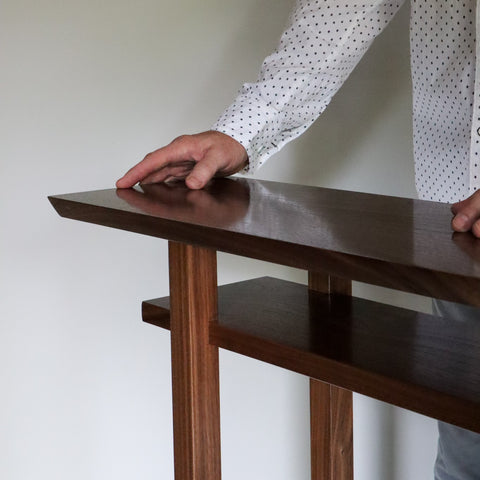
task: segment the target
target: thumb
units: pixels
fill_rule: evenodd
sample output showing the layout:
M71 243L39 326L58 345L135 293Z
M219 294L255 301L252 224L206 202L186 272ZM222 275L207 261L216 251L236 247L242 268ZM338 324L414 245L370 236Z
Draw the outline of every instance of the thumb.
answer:
M214 177L217 172L217 162L211 157L207 157L197 162L191 173L186 177L185 181L188 187L192 189L201 189Z

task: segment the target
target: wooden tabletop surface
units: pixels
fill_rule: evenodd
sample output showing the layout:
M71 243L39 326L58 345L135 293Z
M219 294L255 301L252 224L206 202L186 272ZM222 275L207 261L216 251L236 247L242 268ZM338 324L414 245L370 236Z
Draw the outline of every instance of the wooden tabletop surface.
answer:
M401 198L239 178L216 179L204 190L190 191L182 184L169 185L161 184L121 190L112 189L53 196L49 199L61 216L168 239L200 245L231 253L317 271L326 271L336 275L403 290L479 305L480 279L480 242L470 233L453 234L450 224L452 216L448 204Z

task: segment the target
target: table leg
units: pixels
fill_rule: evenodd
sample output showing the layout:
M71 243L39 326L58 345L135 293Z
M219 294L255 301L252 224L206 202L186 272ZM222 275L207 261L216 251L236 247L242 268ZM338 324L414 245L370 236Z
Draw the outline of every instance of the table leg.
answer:
M217 297L216 252L212 250L169 241L169 259L170 281L172 369L175 480L221 480L220 445L220 416L218 348L209 344L209 323L215 321L217 316Z
M352 392L324 383L314 379L310 379L311 439L311 474L312 480L353 480L353 423ZM309 271L309 288L324 293L339 293L351 296L351 281Z

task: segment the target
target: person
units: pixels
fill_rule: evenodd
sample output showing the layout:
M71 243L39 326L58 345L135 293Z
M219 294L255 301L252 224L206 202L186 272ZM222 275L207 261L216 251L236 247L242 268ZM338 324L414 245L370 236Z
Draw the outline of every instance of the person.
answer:
M227 176L240 171L251 173L287 143L302 134L323 111L376 37L392 19L406 0L372 0L361 2L346 0L297 0L288 23L277 48L263 63L257 82L244 84L238 96L220 117L210 131L179 137L168 145L149 154L117 181L117 188L128 188L140 181L145 184L183 179L190 189L202 189L213 176ZM421 199L452 203L452 229L460 233L470 231L480 239L480 53L480 40L476 46L476 30L480 30L480 11L475 0L459 0L453 3L442 0L411 0L410 40L413 93L413 121L416 188ZM435 468L435 480L463 480L480 479L480 435L440 422L438 452ZM435 312L461 318L471 313L460 306L436 301Z

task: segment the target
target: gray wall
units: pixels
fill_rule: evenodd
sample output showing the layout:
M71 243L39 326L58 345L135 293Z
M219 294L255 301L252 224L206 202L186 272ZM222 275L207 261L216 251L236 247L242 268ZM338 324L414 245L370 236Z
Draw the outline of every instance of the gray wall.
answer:
M293 1L284 0L163 0L113 1L3 0L0 5L0 154L1 161L0 310L0 478L7 480L165 479L173 476L169 351L169 334L140 322L139 301L168 293L166 242L57 218L45 197L50 194L112 187L115 179L146 153L180 134L206 130L232 98L242 82L253 80L263 57L275 46ZM289 145L257 173L261 178L407 196L414 196L410 117L410 88L408 66L408 10L406 6L377 42L320 120L302 138ZM224 351L221 355L223 469L225 479L309 479L307 379ZM435 451L435 422L355 395L355 449L357 480L412 480L429 478ZM222 283L266 274L305 281L303 272L220 254L219 279ZM356 294L428 309L426 300L357 285Z

